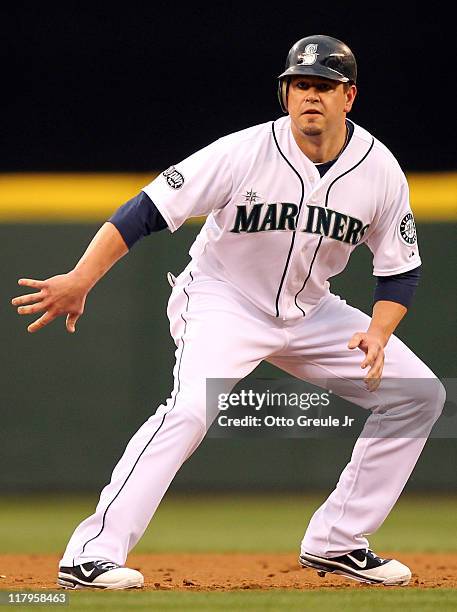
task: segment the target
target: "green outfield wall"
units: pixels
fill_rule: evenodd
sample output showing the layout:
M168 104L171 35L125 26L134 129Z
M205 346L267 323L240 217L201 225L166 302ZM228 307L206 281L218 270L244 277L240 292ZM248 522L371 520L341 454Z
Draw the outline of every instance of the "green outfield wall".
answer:
M99 224L13 224L5 222L0 225L1 249L1 370L0 491L27 491L49 489L88 490L101 487L109 477L110 471L132 433L169 394L175 348L169 336L165 309L170 290L166 278L167 271L179 272L188 260L187 250L199 228L189 224L172 236L166 231L142 241L94 288L75 336L65 333L63 319L34 335L26 334L27 318L20 318L9 304L10 298L22 292L16 285L18 277L44 278L71 269ZM174 486L183 489L272 488L295 489L332 487L350 455L352 440L320 440L206 440L180 472ZM397 334L442 377L456 377L456 223L419 223L418 228L424 270L414 307L400 326ZM415 489L454 489L457 484L457 439L430 440L408 487ZM347 270L332 281L332 290L363 310L369 313L374 284L369 250L361 246L353 256ZM258 374L269 375L272 371L261 365Z

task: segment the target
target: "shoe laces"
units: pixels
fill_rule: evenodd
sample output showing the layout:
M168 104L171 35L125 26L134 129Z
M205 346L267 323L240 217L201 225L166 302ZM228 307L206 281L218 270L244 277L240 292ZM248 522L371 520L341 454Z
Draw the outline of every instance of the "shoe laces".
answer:
M121 566L113 562L105 561L94 561L94 565L98 568L104 570L108 570L115 569Z
M382 563L384 560L378 556L370 549L366 549L366 552L367 556L378 562Z

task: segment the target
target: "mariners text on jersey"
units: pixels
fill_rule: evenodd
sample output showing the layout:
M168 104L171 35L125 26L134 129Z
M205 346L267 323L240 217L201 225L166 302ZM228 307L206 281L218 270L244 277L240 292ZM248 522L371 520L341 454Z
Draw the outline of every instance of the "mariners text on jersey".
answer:
M238 205L234 225L230 231L234 233L249 232L297 230L297 220L299 209L298 204L281 202L268 204L260 203L254 204L249 212L246 204ZM355 245L359 243L370 224L365 224L360 220L325 207L307 205L308 210L305 225L301 231L317 234Z

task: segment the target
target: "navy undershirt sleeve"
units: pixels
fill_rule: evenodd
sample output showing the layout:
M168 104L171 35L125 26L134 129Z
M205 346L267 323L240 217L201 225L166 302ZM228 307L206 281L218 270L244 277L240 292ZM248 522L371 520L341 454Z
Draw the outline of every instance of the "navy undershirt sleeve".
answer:
M399 303L408 308L412 302L415 291L418 285L421 272L421 266L412 270L399 274L382 277L377 277L377 282L374 294L374 303L381 300L391 301Z
M141 238L155 232L167 228L167 224L158 210L152 201L146 193L140 192L139 194L124 204L108 219L119 231L129 249Z

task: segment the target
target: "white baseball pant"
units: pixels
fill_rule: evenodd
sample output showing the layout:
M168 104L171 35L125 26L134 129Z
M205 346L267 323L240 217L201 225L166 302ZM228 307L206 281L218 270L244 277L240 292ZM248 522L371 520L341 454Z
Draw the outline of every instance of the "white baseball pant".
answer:
M360 366L363 356L360 350L349 350L346 345L353 333L366 330L370 320L368 316L330 293L305 317L288 321L273 317L260 310L224 281L216 280L188 267L177 279L168 306L171 333L177 346L172 396L140 428L130 441L114 470L109 484L103 489L95 512L77 527L71 538L61 561L61 565L81 564L91 560L104 559L123 565L129 552L142 536L161 500L179 468L198 446L206 433L206 378L242 380L264 359L303 380L330 379L334 391L372 412L334 491L312 517L302 543L302 551L331 557L369 546L365 536L380 527L401 493L422 450L428 435L444 404L444 390L430 369L397 337L392 336L386 347L383 379L392 385L388 393L380 388L372 394L365 389ZM426 379L436 384L400 385L401 379Z

